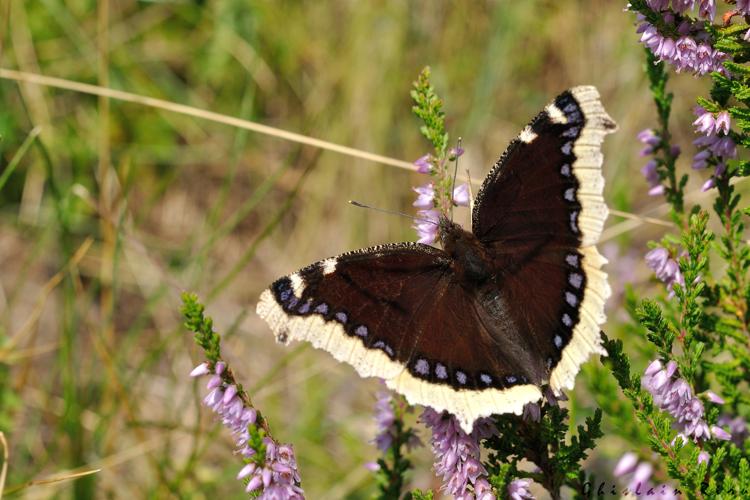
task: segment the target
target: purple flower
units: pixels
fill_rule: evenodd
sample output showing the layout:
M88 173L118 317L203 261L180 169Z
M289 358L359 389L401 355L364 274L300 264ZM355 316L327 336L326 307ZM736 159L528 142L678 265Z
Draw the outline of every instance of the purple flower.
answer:
M413 163L417 168L418 173L430 173L432 168L433 159L430 154L426 154L414 161Z
M674 294L674 283L684 285L684 278L676 261L670 257L669 253L664 247L657 247L646 254L645 259L647 266L654 271L658 279L665 283L669 292L670 299Z
M234 435L238 453L248 462L238 473L237 479L249 479L245 491L263 491L258 498L267 499L286 499L297 500L304 499L304 491L299 487L300 479L293 450L290 445L280 445L267 436L262 439L266 455L261 459L256 456L261 450L252 448L250 429L256 425L257 412L254 408L246 406L235 385L225 385L221 378L226 366L224 362L218 362L214 368L214 375L209 380L208 388L211 390L202 402L218 415L223 423ZM204 364L207 368L209 364L205 363L195 368L192 373L207 374L211 371L200 369Z
M666 189L665 186L660 184L651 188L647 193L650 196L654 196L663 195Z
M439 413L427 406L419 419L432 431L431 441L433 453L436 459L435 470L442 480L444 489L450 494L458 498L471 498L472 488L476 497L488 500L495 499L486 476L487 472L480 462L480 454L479 441L492 435L496 430L490 420L484 419L476 422L473 432L469 435L464 432L455 417L444 412Z
M728 111L724 111L717 113L715 117L714 114L709 112L700 106L695 106L694 111L697 117L693 124L696 128L696 132L701 133L707 136L722 135L728 134L731 126L730 117Z
M374 440L377 447L382 453L386 453L391 447L396 436L397 430L397 415L396 410L400 408L401 414L410 410L403 398L399 397L394 398L388 391L379 391L377 397L374 415L378 431ZM406 444L409 449L411 449L421 445L419 438L412 429Z
M634 471L638 462L638 458L636 454L632 452L626 452L620 459L616 465L613 472L614 476L619 477L630 473Z
M750 0L737 0L736 2L735 9L737 12L743 15L750 15Z
M365 468L371 472L375 472L379 471L381 467L380 466L377 462L371 462L373 461L369 462L366 462L364 465Z
M699 16L705 19L713 21L716 14L716 7L715 0L700 0L699 12Z
M730 124L730 119L728 111L723 111L718 113L715 119L715 127L717 134L722 131L724 135L729 134Z
M634 491L638 491L643 489L645 484L649 481L653 472L653 466L646 462L642 462L636 467L628 487L629 490Z
M694 397L690 386L684 379L675 378L677 366L672 360L663 369L660 360L655 360L647 368L642 379L642 386L652 394L654 404L661 409L671 414L675 420L673 427L679 431L680 437L684 440L690 437L697 441L711 438L711 430L703 419L704 413L703 403L698 398Z
M735 141L728 135L713 135L700 137L693 142L699 149L699 152L694 156L692 168L697 169L702 169L707 167L710 163L716 166L712 177L704 183L702 190L706 191L714 187L716 179L721 177L726 170L726 160L737 157L737 151Z
M721 405L725 404L725 400L719 396L719 395L712 391L708 390L705 394L708 399L712 402Z
M431 182L424 185L412 188L418 195L417 200L413 204L413 206L421 208L430 208L434 207L434 201L435 195L434 186Z
M661 140L660 136L655 134L654 130L649 128L650 129L645 129L638 133L637 137L639 141L645 144L645 148L641 150L640 155L645 156L652 154L654 152L654 148L660 144Z
M695 0L672 0L672 8L677 12L681 14L685 13L688 10L692 9L695 3Z
M658 164L656 160L650 160L641 170L641 172L650 186L649 195L656 195L663 194L664 190L664 187L661 182L657 169Z
M413 226L417 231L419 238L418 242L420 243L429 244L434 243L438 234L438 224L440 213L438 210L433 209L429 210L419 210L417 223Z
M464 183L456 187L453 191L453 200L456 205L461 206L469 206L470 201L470 197L469 188L468 184Z
M207 363L204 362L195 367L190 373L190 377L195 377L204 375L210 373L210 370Z
M701 191L704 192L708 191L716 186L715 179L712 177L705 181L704 183L701 187Z
M711 150L705 149L700 151L694 156L693 160L692 169L701 169L706 168L707 164L707 160L709 160L712 156Z
M648 195L653 196L662 195L666 189L661 180L658 170L659 163L656 159L652 159L642 167L641 172L649 185ZM640 152L640 156L646 156L654 153L656 149L661 143L662 139L651 129L645 129L638 133L636 138L646 146ZM680 150L679 146L674 145L669 147L669 151L672 156L676 158L680 154Z
M707 146L717 157L722 157L722 160L728 158L736 158L736 145L730 136L724 136L726 137L717 138L709 143Z
M710 429L714 437L721 440L727 441L731 440L732 436L726 431L719 426L713 425Z
M689 71L697 75L704 75L713 71L725 73L722 63L728 56L724 53L715 49L709 44L710 36L699 23L682 22L676 29L681 36L676 41L669 37L663 36L656 27L645 21L644 16L638 15L640 24L637 30L641 35L641 41L660 60L666 61L674 66L677 72ZM699 14L704 17L713 17L715 13L715 0L701 0ZM682 13L692 8L695 4L694 0L674 0L671 7L676 11ZM668 2L660 1L654 1L648 3L654 11L660 11L666 8ZM665 23L674 25L675 19L671 13L667 12L663 15Z
M529 479L515 479L507 486L508 495L511 500L521 500L532 499L534 498L529 489L531 482Z
M674 493L674 489L665 484L654 486L650 482L653 471L653 466L646 462L638 463L637 457L633 452L628 452L619 460L614 472L615 477L620 477L632 474L627 487L628 492L638 495L648 496L648 498L656 500L677 500L679 497Z
M453 161L464 154L464 149L460 147L454 147L449 150L448 157L449 161Z
M382 391L377 394L377 400L375 406L375 418L378 432L374 440L378 449L384 453L391 447L396 433L395 422L396 418L390 393Z
M696 131L706 135L712 135L717 131L716 121L712 113L710 113L700 106L696 106L694 111L698 118L692 123L696 127Z
M710 455L704 450L699 453L697 460L697 464L701 464L704 463L708 464L710 460Z
M717 422L718 425L724 427L728 427L732 438L732 442L739 447L742 447L749 434L747 422L741 416L733 417L727 414L723 414L719 418Z

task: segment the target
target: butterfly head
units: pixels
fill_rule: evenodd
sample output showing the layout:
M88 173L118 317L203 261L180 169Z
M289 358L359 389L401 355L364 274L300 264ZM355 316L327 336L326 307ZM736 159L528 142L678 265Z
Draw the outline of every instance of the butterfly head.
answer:
M447 217L443 215L440 215L438 223L438 228L439 238L442 246L447 252L449 247L454 246L457 241L462 238L462 233L465 233L462 227L458 224L452 221Z

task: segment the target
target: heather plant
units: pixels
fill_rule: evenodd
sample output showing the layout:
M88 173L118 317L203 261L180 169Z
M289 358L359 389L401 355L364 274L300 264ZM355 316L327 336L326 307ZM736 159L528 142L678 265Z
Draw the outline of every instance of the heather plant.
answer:
M743 206L734 181L749 174L748 162L737 157L750 143L749 72L744 64L748 57L748 2L732 2L719 19L715 1L632 1L628 9L637 15L638 31L646 48L646 70L658 117L657 126L638 135L646 147L642 154L653 156L643 171L653 196L664 195L675 225L645 256L647 265L665 285L665 294L638 302L631 297L630 304L634 327L629 334L646 336L653 361L640 374L631 370L631 362L622 341L611 339L606 342L610 356L604 361L614 375L638 425L620 425L636 452L623 455L615 470L616 477L632 474L644 495L651 474L668 479L687 498L736 498L750 495L750 474L746 433L749 373L748 324L750 250L745 235L745 219L750 213ZM688 71L711 82L709 93L695 100L693 176L704 178L701 190L713 193L713 214L705 207L686 204L686 187L691 174L677 160L681 149L672 143L670 124L673 96L666 88L671 71ZM598 382L603 409L617 421L622 421L623 405L611 403L619 393Z
M579 498L620 494L658 498L733 498L750 495L750 468L746 443L750 357L750 283L747 276L750 260L744 218L750 215L732 181L750 174L750 162L739 159L742 148L750 146L750 71L742 64L750 55L747 24L733 24L731 19L748 14L740 2L725 16L723 25L715 24L715 2L675 2L633 1L628 8L637 15L638 31L646 48L644 65L656 110L656 125L637 134L642 156L650 158L642 170L649 195L667 201L674 226L644 254L644 262L663 287L654 297L638 300L631 290L626 298L632 322L624 331L652 359L646 367L637 368L623 341L603 334L608 355L599 367L588 367L586 380L598 405L579 422L570 412L581 404L547 390L543 401L526 405L522 415L497 415L476 422L473 432L467 434L452 415L425 407L418 420L426 430L442 492L463 499L532 498L534 489L543 488L555 499L567 490ZM414 114L422 121L421 132L434 149L414 162L415 170L431 179L416 188L416 231L419 242L434 243L438 218L472 202L469 183L456 184L457 161L464 152L460 144L450 148L443 103L430 81L429 68L420 73L412 91ZM276 471L272 449L282 448L267 435L267 427L215 355L207 334L195 337L207 347L207 362L197 367L193 375L211 375L206 403L238 437L237 446L247 462L239 477L255 474L247 484L249 492L268 487L278 476L265 476L258 470L274 471L295 494L301 494L293 455ZM408 490L408 478L413 466L408 454L421 444L417 425L406 418L412 410L401 396L380 392L375 407L377 434L373 440L382 457L366 466L375 474L380 498L433 498L433 491ZM667 89L670 71L688 72L711 81L710 93L695 100L693 156L687 169L680 160L682 148L673 142L670 120L673 96ZM627 443L629 451L612 460L612 473L597 478L584 464L604 432ZM686 193L691 176L700 177L701 190L713 194L713 215L703 206L688 204ZM194 331L211 331L198 319L188 320ZM185 307L196 319L203 316L194 303Z
M304 495L293 449L290 445L278 443L271 435L268 423L253 405L249 396L235 379L233 372L221 356L220 335L214 331L212 319L204 315L204 307L194 294L183 294L182 313L185 319L185 327L194 333L196 344L204 350L206 360L195 367L190 374L191 377L210 376L205 388L209 391L202 403L214 412L225 427L229 429L235 439L236 451L244 464L237 474L237 479L243 481L250 496L265 499L303 499Z

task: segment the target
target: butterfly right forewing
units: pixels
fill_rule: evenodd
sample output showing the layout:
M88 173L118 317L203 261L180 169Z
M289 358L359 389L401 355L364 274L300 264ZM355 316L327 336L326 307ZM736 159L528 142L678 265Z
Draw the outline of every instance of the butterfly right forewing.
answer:
M593 353L603 353L600 343L599 326L604 320L604 302L610 293L605 274L600 269L604 261L594 246L599 237L608 212L602 196L603 185L601 145L606 134L617 128L601 105L598 93L593 87L577 87L561 94L540 113L511 144L484 181L473 210L472 231L488 248L494 259L494 265L506 301L517 306L507 311L513 320L528 331L550 369L549 377L553 389L570 388L581 364Z

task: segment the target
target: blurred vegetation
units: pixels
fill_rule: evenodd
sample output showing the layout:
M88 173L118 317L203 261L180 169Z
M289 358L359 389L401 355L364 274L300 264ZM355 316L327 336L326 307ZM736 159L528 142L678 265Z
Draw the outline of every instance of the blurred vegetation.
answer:
M6 488L27 496L89 498L243 498L230 438L199 404L203 389L186 377L200 356L178 317L180 291L199 292L224 335L225 356L283 441L294 443L308 498L368 498L376 487L363 463L374 459L372 408L377 382L354 380L352 370L305 346L281 349L254 313L256 297L275 277L342 250L415 237L408 221L352 208L345 203L352 198L385 208L409 209L417 174L172 112L54 88L0 79L0 429L8 442L9 464ZM605 143L607 198L617 209L663 217L667 209L645 195L634 134L655 122L631 15L623 14L624 2L571 0L521 1L305 2L245 0L95 2L91 0L1 0L0 5L0 67L119 89L254 121L411 162L428 149L410 112L409 87L423 65L431 65L434 83L446 99L447 126L453 137L461 136L466 153L461 162L478 182L518 130L554 95L573 84L595 84L621 129ZM645 293L648 275L640 261L647 239L660 235L664 228L611 217L604 244L616 297L611 302L608 332L624 335L622 305L625 282ZM586 387L613 381L595 360L590 362L571 406L571 418L582 422L589 415ZM589 466L604 478L627 443L604 438ZM686 148L692 138L690 101L674 102L674 139ZM436 487L427 450L415 455L414 487ZM677 96L695 96L702 84L685 74L674 79ZM79 479L25 487L26 482L101 468ZM636 342L626 346L634 354L647 348Z

